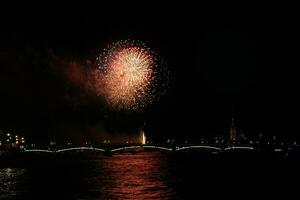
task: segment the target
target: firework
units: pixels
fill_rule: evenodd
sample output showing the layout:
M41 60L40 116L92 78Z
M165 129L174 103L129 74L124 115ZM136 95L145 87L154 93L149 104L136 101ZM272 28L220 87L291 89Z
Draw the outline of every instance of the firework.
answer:
M157 57L150 49L145 47L145 45L139 42L131 41L120 41L108 46L100 55L97 59L98 61L98 69L102 76L101 81L104 86L104 96L107 102L112 108L121 109L132 109L137 110L144 107L148 104L152 103L154 99L158 96L155 91L158 81L158 63Z

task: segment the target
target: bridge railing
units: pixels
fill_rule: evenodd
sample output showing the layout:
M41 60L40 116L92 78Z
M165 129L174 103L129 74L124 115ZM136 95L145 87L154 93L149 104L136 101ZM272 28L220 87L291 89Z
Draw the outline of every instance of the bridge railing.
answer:
M162 146L150 145L135 145L131 146L127 146L116 148L110 149L112 148L106 148L88 147L84 146L78 147L72 147L55 150L37 149L25 149L24 152L33 152L54 153L59 153L71 151L90 151L109 152L113 152L124 151L124 150L141 148L148 149L153 149L167 151L180 151L194 149L204 149L216 151L221 152L221 151L240 150L254 150L254 148L250 146L231 146L224 148L214 146L206 145L197 145L183 146L179 147L179 146L172 148Z

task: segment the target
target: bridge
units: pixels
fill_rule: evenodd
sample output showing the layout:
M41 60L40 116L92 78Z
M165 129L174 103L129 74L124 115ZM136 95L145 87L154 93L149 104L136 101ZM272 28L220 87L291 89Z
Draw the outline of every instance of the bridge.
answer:
M182 146L168 147L152 145L133 145L131 146L126 146L115 148L101 148L81 146L82 147L72 147L64 148L56 150L34 149L25 149L24 152L29 152L50 153L57 153L85 151L102 152L110 153L114 153L131 150L146 149L161 151L172 152L188 151L199 150L203 150L213 152L224 152L234 150L249 150L253 151L255 150L253 147L249 146L231 146L223 148L209 145L198 145Z

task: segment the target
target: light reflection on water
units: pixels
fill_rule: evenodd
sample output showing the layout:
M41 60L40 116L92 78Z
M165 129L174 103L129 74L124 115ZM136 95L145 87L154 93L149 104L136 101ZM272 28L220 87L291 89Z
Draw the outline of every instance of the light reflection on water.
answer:
M299 180L299 158L297 161L280 159L273 159L240 153L236 155L226 156L200 154L178 154L155 152L143 152L134 154L127 153L115 154L111 157L101 156L94 158L82 156L44 157L37 159L36 157L21 168L0 168L0 199L76 199L80 200L109 199L200 199L207 194L212 198L221 194L224 200L226 195L231 193L221 193L217 191L224 190L229 191L233 188L238 191L247 194L258 194L262 192L283 191L283 184L277 183L288 183L291 177L295 180ZM265 186L272 188L272 191L268 191Z
M17 191L17 187L16 189L17 184L22 182L22 179L26 173L26 170L24 169L6 168L2 169L0 169L0 195L1 199L11 199L15 198Z
M112 198L116 197L122 199L161 199L172 196L175 196L175 191L166 184L165 180L167 179L166 175L169 174L165 171L167 168L167 163L162 161L162 154L153 154L148 154L145 158L145 154L126 155L127 158L124 159L124 155L117 155L110 159L106 159L103 163L103 171L109 178L105 188L103 188L103 192L107 195L108 198ZM113 168L110 166L115 166Z
M74 159L59 161L55 161L58 163L43 163L43 165L36 165L23 169L14 169L8 168L0 169L0 195L1 199L56 199L60 198L71 199L165 199L176 198L176 191L167 182L171 180L169 176L168 167L167 156L158 152L156 153L122 154L117 154L111 157L101 157L96 160L78 159Z

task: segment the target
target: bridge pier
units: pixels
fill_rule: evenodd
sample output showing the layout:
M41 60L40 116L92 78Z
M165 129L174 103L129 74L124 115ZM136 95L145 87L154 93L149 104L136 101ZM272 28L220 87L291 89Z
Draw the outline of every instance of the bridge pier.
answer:
M110 148L108 147L106 147L104 153L105 156L112 156L112 153Z

